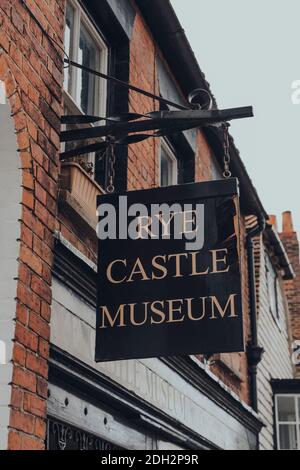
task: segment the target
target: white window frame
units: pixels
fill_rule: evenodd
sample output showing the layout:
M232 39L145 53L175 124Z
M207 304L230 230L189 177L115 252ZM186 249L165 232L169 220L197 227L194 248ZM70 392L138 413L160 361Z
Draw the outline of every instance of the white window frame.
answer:
M74 10L74 32L72 40L73 42L70 59L76 62L78 61L78 56L81 24L83 24L87 31L95 42L100 52L101 57L100 64L96 65L96 70L102 73L107 73L108 63L108 47L102 38L100 33L90 19L78 2L78 0L66 0ZM84 114L80 106L76 101L78 76L78 68L70 66L71 80L71 92L69 92L64 88L65 105L73 112L79 112L80 114ZM107 82L103 78L96 81L97 85L95 90L94 113L95 115L106 116L107 86ZM96 100L97 96L102 97Z
M96 64L96 70L105 74L108 70L108 48L101 35L77 0L67 0L67 3L73 8L74 14L74 30L71 39L71 47L70 60L77 62L79 49L80 35L81 25L83 24L88 33L94 41L100 52L100 63ZM78 92L77 87L79 69L73 66L70 66L71 82L71 90L70 92L64 87L63 91L64 105L71 114L85 114L77 101L76 103L76 96ZM103 79L98 79L96 82L94 102L94 115L106 117L107 101L107 81ZM89 153L87 156L87 162L91 162L95 168L95 153ZM65 144L62 144L61 150L65 151ZM93 127L94 123L88 126ZM66 126L62 127L65 131Z
M276 425L277 450L282 450L280 446L280 435L279 428L280 430L280 425L296 425L297 450L300 450L300 418L299 411L300 413L299 406L300 394L276 394L275 399L275 405ZM294 421L285 422L287 421L279 421L279 417L278 400L280 398L294 398L295 402L295 407L296 419L295 423Z
M269 308L273 318L279 328L280 330L281 328L281 322L279 304L279 291L280 287L277 273L275 268L272 262L272 260L268 252L266 250L265 255L265 259L266 279L268 296ZM273 285L272 290L274 290L275 297L274 302L275 300L275 312L273 311L270 298L271 295L269 282L270 276L274 282L274 287ZM270 270L271 269L272 269L274 274L274 278L269 274Z
M161 179L161 164L162 152L164 151L170 161L172 165L171 184L169 185L177 185L178 183L178 161L175 155L170 146L165 139L161 139L160 145L159 162L159 181L160 187L162 182Z

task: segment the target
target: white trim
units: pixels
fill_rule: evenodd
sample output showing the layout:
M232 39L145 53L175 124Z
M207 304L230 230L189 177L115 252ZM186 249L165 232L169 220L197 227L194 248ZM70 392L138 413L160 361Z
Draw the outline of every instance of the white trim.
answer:
M178 162L176 157L170 146L165 139L161 138L160 141L159 163L159 183L161 187L161 162L162 152L163 150L170 161L172 166L172 170L171 179L170 185L177 185L178 183Z
M12 374L13 368L12 361L13 343L15 332L16 300L19 248L20 229L22 190L22 172L21 172L14 125L9 104L5 99L0 108L0 213L0 266L5 268L0 275L0 347L1 351L0 358L0 450L7 450L10 407ZM0 82L1 93L5 93L4 83Z
M0 365L4 365L7 364L7 352L6 343L2 340L0 340Z
M77 0L67 0L73 9L74 11L74 23L73 34L71 33L71 50L71 54L70 59L78 63L78 56L80 37L81 23L84 26L88 33L94 41L99 52L98 64L94 67L102 73L107 73L108 65L108 48L100 33L85 11L83 9ZM71 112L75 114L85 114L81 108L76 96L78 92L77 87L78 75L80 70L74 67L71 67L70 76L71 84L71 88L70 92L64 88L64 96L65 106L71 109ZM98 78L95 83L96 83L94 102L94 115L106 116L107 100L107 81L103 79ZM88 161L95 164L95 153L90 153L88 156ZM64 143L62 146L62 152L66 148ZM93 123L89 126L93 127Z
M3 81L0 81L0 104L5 104L6 102L6 98L5 85Z
M297 450L300 450L300 410L299 406L300 394L276 394L275 399L275 406L276 426L276 430L277 446L278 450L281 450L280 443L280 432L279 434L280 425L291 425L296 426ZM280 398L294 398L295 410L295 415L296 421L279 421L279 414L278 399Z

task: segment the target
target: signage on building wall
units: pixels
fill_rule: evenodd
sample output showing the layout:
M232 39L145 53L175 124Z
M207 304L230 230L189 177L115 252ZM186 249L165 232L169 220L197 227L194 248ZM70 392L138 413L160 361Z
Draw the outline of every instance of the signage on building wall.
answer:
M97 228L99 241L97 286L98 290L96 330L96 362L192 354L210 354L224 352L235 352L244 350L239 243L239 210L238 183L236 179L226 180L147 190L128 192L123 195L115 194L100 196L97 201L99 221Z

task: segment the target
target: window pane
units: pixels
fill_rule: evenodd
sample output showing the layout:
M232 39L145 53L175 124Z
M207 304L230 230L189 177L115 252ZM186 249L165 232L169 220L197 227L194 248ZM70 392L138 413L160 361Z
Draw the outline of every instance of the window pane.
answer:
M77 102L80 106L83 112L87 114L93 114L95 111L95 104L96 96L96 90L97 78L93 75L82 70L78 70L77 94L76 99ZM80 34L79 53L78 62L86 67L93 69L99 69L99 50L96 45L95 42L85 28L82 24Z
M172 170L170 162L170 159L169 159L163 149L161 152L161 170L160 168L161 174L161 186L166 186L170 185L170 174Z
M72 57L73 31L74 33L74 10L72 6L67 2L66 15L66 20L64 40L64 46L66 53L69 57ZM64 68L64 89L71 93L71 67Z
M294 397L279 397L277 398L278 402L278 416L279 422L296 422L296 402Z
M172 158L164 148L165 147L161 147L160 170L160 185L163 187L172 185L177 184L176 171L176 167L177 167L175 158L174 156L174 161Z
M297 450L297 434L296 425L280 425L279 428L279 437L280 449L283 450Z
M277 276L274 268L270 259L268 255L266 255L266 265L267 285L268 289L269 301L270 308L272 313L275 318L278 318L278 310L277 289Z

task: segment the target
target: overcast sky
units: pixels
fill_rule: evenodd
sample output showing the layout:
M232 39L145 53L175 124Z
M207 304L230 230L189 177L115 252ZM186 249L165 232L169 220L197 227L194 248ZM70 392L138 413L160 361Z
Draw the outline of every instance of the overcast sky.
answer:
M292 83L296 80L300 80L300 0L171 0L201 67L216 97L220 108L253 105L256 118L232 122L231 131L252 180L268 213L277 215L280 229L281 223L281 213L286 210L292 210L296 229L300 232L300 105L292 104Z

